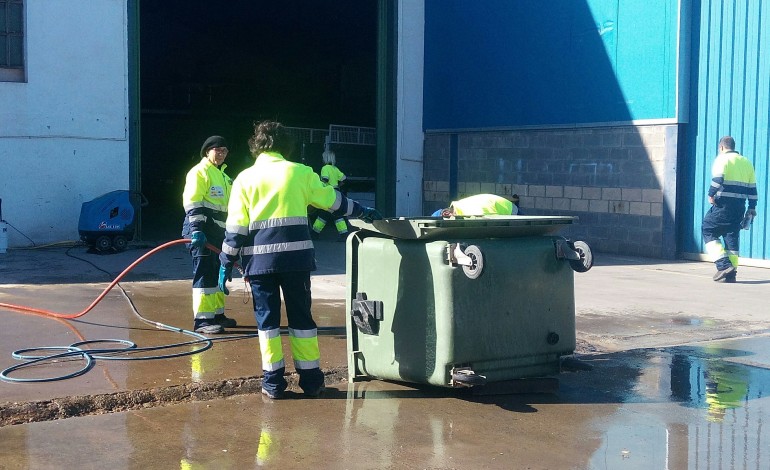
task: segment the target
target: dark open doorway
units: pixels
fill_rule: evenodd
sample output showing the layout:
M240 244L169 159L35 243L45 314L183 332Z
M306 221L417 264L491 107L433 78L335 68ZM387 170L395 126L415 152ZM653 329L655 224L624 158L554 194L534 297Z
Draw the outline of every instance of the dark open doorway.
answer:
M229 144L228 173L233 177L252 163L246 143L254 121L275 118L291 128L326 129L332 124L369 127L376 127L377 77L377 38L378 0L231 0L219 3L208 0L139 0L140 78L138 82L141 105L141 188L149 202L142 215L142 238L148 240L178 239L183 213L181 198L185 173L197 162L200 145L210 134L224 135ZM337 154L342 170L353 176L373 178L376 171L376 153L374 148L358 148ZM315 167L320 163L323 141L305 145L295 157ZM345 169L346 152L349 159L350 171Z

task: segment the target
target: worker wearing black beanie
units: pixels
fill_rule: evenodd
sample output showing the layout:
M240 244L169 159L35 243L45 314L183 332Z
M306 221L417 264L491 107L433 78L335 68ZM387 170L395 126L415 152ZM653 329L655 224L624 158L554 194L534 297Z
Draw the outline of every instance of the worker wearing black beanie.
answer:
M220 264L218 257L207 248L207 243L219 248L223 242L228 203L233 180L225 173L228 150L226 141L222 136L212 135L205 140L200 150L201 160L187 173L183 195L183 204L186 215L183 226L182 237L190 240L189 249L193 263L192 304L194 316L194 331L205 334L223 333L226 327L233 327L237 325L236 321L224 315L225 296L217 287Z
M204 142L201 148L200 154L201 158L205 158L209 150L213 148L228 148L226 140L221 136L215 135L207 138Z

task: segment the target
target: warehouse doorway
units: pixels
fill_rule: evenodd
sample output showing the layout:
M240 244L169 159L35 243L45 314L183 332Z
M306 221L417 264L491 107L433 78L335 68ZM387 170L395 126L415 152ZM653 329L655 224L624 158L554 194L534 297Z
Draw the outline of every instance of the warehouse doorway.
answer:
M149 201L142 214L142 238L146 240L178 239L184 212L180 204L185 174L199 159L199 148L207 136L222 134L229 143L228 174L233 177L251 164L247 143L254 122L264 119L277 119L289 127L312 130L328 130L332 124L375 129L377 123L378 55L378 0L342 0L234 0L218 3L207 0L138 0L138 59L139 137L134 155L140 155L136 170L142 191ZM352 172L348 175L366 182L376 179L376 149L365 146L350 146L338 149L338 160L344 172L347 159ZM306 142L297 158L317 167L324 142Z

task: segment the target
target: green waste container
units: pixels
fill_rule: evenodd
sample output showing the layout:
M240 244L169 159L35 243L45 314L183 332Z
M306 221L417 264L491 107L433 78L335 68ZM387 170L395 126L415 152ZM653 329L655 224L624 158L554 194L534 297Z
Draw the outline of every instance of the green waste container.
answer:
M348 238L346 264L347 290L347 344L349 381L373 378L449 387L472 386L521 378L540 377L559 373L560 357L574 353L576 341L573 271L585 272L593 265L590 249L584 242L573 242L553 234L576 221L575 217L485 216L479 217L386 219L369 224L358 221L350 221L361 229Z

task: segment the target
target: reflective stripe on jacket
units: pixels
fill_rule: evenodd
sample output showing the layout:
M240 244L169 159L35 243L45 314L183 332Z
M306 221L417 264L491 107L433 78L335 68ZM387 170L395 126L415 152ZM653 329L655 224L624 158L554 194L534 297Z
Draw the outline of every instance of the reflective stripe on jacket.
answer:
M228 210L225 237L220 258L223 264L230 265L241 256L246 276L291 271L311 271L315 269L314 249L310 236L307 218L307 205L348 216L360 214L361 208L358 203L345 197L335 189L322 183L318 175L308 166L287 161L277 152L264 152L257 157L253 166L241 172L234 182Z
M712 181L707 194L718 203L739 204L743 207L747 199L749 208L755 208L758 200L754 167L749 160L735 151L727 151L717 156L712 167Z
M456 215L515 215L517 211L512 201L502 197L491 194L479 194L451 202L451 207L453 208Z
M233 182L231 178L224 172L226 165L222 164L219 169L204 157L200 162L187 173L185 185L182 198L184 209L186 213L186 221L190 227L190 231L201 231L205 233L221 235L224 231L227 214L227 208Z

